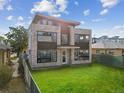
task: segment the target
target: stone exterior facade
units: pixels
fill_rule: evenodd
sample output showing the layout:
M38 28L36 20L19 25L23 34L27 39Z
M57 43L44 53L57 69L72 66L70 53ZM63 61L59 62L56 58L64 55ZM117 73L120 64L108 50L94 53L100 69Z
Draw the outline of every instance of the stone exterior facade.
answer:
M73 22L67 21L60 19L52 17L42 15L38 14L36 14L29 28L29 42L28 46L29 56L29 62L32 68L49 67L59 66L66 65L76 64L91 63L91 30L87 29L77 29L74 27L80 24L77 22ZM44 62L38 63L38 51L41 50L46 50L52 49L52 46L52 45L57 48L55 49L57 53L56 58L56 62ZM56 33L57 37L56 40L57 40L55 44L57 45L55 45L50 43L48 41L46 46L44 45L46 40L44 42L38 42L38 32L43 32L41 31L45 32L52 33L50 32ZM86 60L81 60L75 61L74 56L75 58L75 49L80 49L83 44L85 45L85 42L88 47L84 48L88 50L88 59ZM75 44L75 36L76 34L83 35L88 35L88 40L84 42L80 44L82 44L81 46L79 43L79 46ZM70 44L64 45L62 45L62 33L67 33L68 35L68 43ZM45 19L46 21L50 21L54 24L44 24L40 21L43 21ZM38 49L38 44L42 45L42 44L46 47L46 49L44 48L42 49L42 46L41 47L40 49ZM65 63L61 62L63 61L63 57L63 52L67 53L64 56L65 56L65 60L64 61L66 61ZM47 46L50 45L51 45L51 46Z

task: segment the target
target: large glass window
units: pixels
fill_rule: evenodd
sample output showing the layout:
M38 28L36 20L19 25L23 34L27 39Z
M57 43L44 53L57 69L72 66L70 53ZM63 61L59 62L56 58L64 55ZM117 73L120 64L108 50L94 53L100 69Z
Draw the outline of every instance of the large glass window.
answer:
M78 44L81 42L84 42L84 40L89 40L90 36L89 35L81 34L75 34L75 43Z
M108 54L113 55L114 55L114 51L115 50L111 49L109 51L108 49Z
M85 37L88 41L90 37L89 36L89 35L86 35Z
M76 34L75 37L75 43L78 44L80 43L80 37L79 39L80 35Z
M89 50L87 49L75 49L75 54L74 58L76 61L79 60L88 60L89 58Z
M38 64L39 63L52 62L56 62L57 60L57 54L56 50L38 50L37 59Z
M81 50L80 51L80 60L88 60L89 58L89 50L87 49L83 49Z
M79 60L79 55L80 49L75 49L74 56L75 54L74 58L76 61Z
M68 34L62 34L62 45L64 45L68 44Z
M53 32L37 32L38 40L40 42L57 42L57 33Z

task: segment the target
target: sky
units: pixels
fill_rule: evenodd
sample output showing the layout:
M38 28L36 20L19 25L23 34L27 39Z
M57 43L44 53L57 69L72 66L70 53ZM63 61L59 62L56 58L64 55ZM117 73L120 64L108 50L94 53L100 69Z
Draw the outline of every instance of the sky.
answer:
M124 0L0 0L0 35L2 35L8 32L9 31L9 27L13 26L15 27L19 25L23 25L26 28L28 28L33 18L36 13L40 13L46 15L48 15L61 18L67 20L77 21L81 23L78 27L92 30L92 36L99 37L103 35L107 35L111 37L116 35L117 36L124 37Z

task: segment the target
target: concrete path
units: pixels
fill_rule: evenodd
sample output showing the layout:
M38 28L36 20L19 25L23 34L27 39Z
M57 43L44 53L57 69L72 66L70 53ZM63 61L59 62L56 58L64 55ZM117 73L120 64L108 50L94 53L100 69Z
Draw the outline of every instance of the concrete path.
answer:
M14 71L13 72L12 77L15 78L20 76L18 73L18 66L19 68L18 57L17 59L12 61L14 65L12 66L14 67L12 67Z

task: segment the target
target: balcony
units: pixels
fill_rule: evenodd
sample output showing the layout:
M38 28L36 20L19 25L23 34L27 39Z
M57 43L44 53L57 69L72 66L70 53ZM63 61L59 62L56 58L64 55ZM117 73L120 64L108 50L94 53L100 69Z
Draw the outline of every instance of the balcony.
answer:
M59 28L58 26L47 25L39 24L35 24L35 27L36 31L43 30L41 31L45 31L56 32L58 32Z

